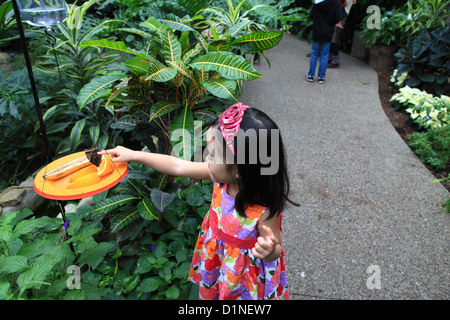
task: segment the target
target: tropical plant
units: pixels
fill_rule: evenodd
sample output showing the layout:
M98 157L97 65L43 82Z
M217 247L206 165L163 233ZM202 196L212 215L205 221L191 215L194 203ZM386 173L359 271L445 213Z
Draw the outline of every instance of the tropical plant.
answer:
M395 55L398 65L398 77L407 71L408 75L404 82L407 86L419 88L433 94L439 95L445 93L448 88L447 79L450 75L450 24L443 29L436 29L430 32L426 30L422 30L404 47L399 50Z
M38 120L28 75L26 67L9 73L3 73L0 79L0 144L2 147L2 152L0 155L0 189L7 185L14 184L19 181L25 180L27 176L38 169L37 163L46 159L44 143L36 133L35 125ZM43 107L48 107L52 97L52 84L55 79L34 69L34 76L36 84L40 90L39 101Z
M408 0L407 2L408 18L409 22L406 26L406 30L409 34L413 35L417 34L421 30L426 30L431 31L437 29L441 29L445 27L445 23L448 18L450 9L450 2L446 0L418 0L414 1Z
M130 177L141 175L148 179L129 180L106 192L93 197L93 205L83 205L66 214L68 220L64 224L61 218L35 217L29 209L9 213L0 217L0 300L35 299L83 300L118 299L146 300L151 299L196 299L195 288L188 278L191 256L198 233L198 226L206 213L211 195L211 187L200 183L193 184L185 179L175 183L153 180L160 176L136 169ZM170 189L172 193L155 192L154 186ZM147 208L160 208L164 206L163 211L155 211L155 217ZM184 185L191 185L187 190Z
M154 152L155 148L149 136L158 134L161 141L166 141L165 152L170 152L173 147L181 151L179 155L186 159L191 159L195 145L194 136L194 119L208 123L215 119L217 112L227 104L237 101L241 82L253 80L262 77L246 59L230 51L236 48L248 48L255 51L264 51L276 45L281 40L282 32L258 32L239 37L218 35L213 28L198 32L178 17L159 19L153 17L140 24L142 29L128 28L121 28L121 30L140 35L146 40L146 51L128 48L123 41L112 42L106 39L83 42L80 47L106 48L120 52L132 58L121 63L131 70L125 76L112 79L109 74L95 79L81 89L77 102L81 109L101 96L107 94L114 81L119 82L105 103L116 111L124 114L113 127L114 129L135 130L133 135L142 137L145 131L149 149ZM185 139L176 134L178 129L189 132L191 139Z
M104 149L110 140L114 140L105 129L113 119L114 114L110 114L103 108L99 108L99 104L92 103L81 108L76 108L76 98L81 88L88 83L112 63L121 57L117 55L107 55L96 49L80 47L83 42L91 40L103 33L111 32L118 22L114 20L106 20L96 24L86 17L86 11L99 0L91 0L80 5L68 5L68 16L65 22L57 26L59 32L55 36L56 41L53 47L47 44L48 52L42 58L37 67L43 72L53 75L60 75L60 82L55 89L53 106L46 111L44 115L49 134L57 134L64 137L63 139L52 138L58 142L55 152L60 153L75 152L81 145L85 147L95 145Z
M243 8L250 10L249 17L258 22L266 26L270 30L280 30L289 31L294 23L302 22L307 20L306 10L301 7L295 7L295 0L283 0L279 1L273 0L248 0L243 4ZM259 5L265 5L262 7L256 7Z

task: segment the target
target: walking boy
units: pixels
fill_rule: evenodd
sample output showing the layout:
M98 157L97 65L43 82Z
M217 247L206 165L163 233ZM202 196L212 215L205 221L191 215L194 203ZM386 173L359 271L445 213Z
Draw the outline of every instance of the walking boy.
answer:
M320 60L318 72L318 79L319 83L324 83L325 79L331 40L333 35L335 25L342 20L342 11L340 3L340 0L314 0L314 4L310 13L310 17L313 21L312 49L310 61L310 68L306 80L310 82L314 81L314 77L318 58L320 55Z

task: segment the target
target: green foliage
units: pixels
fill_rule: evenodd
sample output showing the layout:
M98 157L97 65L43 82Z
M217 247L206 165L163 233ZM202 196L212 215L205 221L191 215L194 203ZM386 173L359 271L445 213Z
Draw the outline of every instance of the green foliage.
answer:
M132 28L122 28L120 30L141 36L144 40L146 51L129 48L122 40L113 42L106 39L85 41L79 47L104 48L120 52L129 56L122 64L131 71L122 76L98 78L82 88L78 97L79 108L92 101L99 95L98 91L104 92L106 85L118 81L105 105L119 115L117 122L112 125L112 129L133 130L133 135L151 150L167 153L173 148L182 151L177 154L189 160L192 156L195 145L193 134L196 120L208 123L215 119L217 113L232 102L236 102L242 81L248 81L262 77L247 60L232 51L262 52L269 49L281 41L282 32L257 32L243 35L246 26L237 26L232 37L227 31L221 35L212 27L199 32L188 24L191 20L184 20L171 16L164 19L150 18L140 24L140 29ZM191 140L187 141L176 136L180 129L191 133ZM153 139L149 139L152 135L159 138L160 148L154 145Z
M117 135L111 135L107 129L113 120L114 114L93 101L108 92L107 80L121 78L116 75L122 75L120 69L112 70L115 66L111 64L118 59L120 55L106 55L91 48L84 48L79 45L114 29L116 21L110 20L99 22L86 19L86 12L98 0L91 0L80 6L74 5L68 6L68 16L65 22L57 26L59 32L55 34L56 40L55 51L50 45L46 44L48 51L41 59L37 67L43 72L53 76L59 76L59 70L62 77L58 85L54 87L54 95L53 106L47 109L44 115L44 119L48 128L47 132L55 135L51 138L57 143L54 152L62 154L75 151L79 148L95 146L105 149L108 143L115 144ZM92 86L99 87L103 85L102 90L98 90L86 98L81 88ZM98 79L96 77L107 69L109 73ZM79 108L76 107L78 101Z
M384 10L383 17L380 22L380 28L376 28L368 29L367 20L371 18L371 15L367 15L363 20L361 24L361 30L360 35L366 48L370 48L375 45L392 45L401 46L407 43L408 34L406 31L406 26L409 22L407 18L407 15L400 10L396 10L387 12Z
M446 212L450 213L450 198L442 202L442 204ZM449 175L445 178L441 179L437 179L432 182L438 183L445 182L450 180L450 174L447 174Z
M130 174L130 178L109 191L94 197L95 205L78 207L77 211L67 214L69 225L66 239L61 219L48 217L34 218L28 209L7 214L0 218L0 299L56 299L69 300L130 299L196 299L194 286L187 279L199 225L208 209L211 196L211 183L192 182L188 179L182 178L175 182L167 182L167 178L147 168L134 168ZM74 287L74 265L80 269L80 288ZM73 244L74 252L69 247Z
M405 109L405 111L411 115L411 119L422 128L430 128L441 127L449 124L450 120L449 118L450 110L450 97L443 95L436 97L424 91L422 91L416 88L412 88L405 86L398 91L390 100L390 102L394 102L396 109L400 106Z
M19 180L25 179L29 174L38 169L37 165L30 159L34 159L35 162L44 161L46 156L43 151L45 147L43 143L36 134L35 124L38 120L33 97L31 93L31 87L26 68L9 73L3 73L0 79L0 143L2 147L2 151L0 154L0 174L3 178L0 182L0 189ZM55 81L52 77L44 74L34 69L35 80L37 85L40 89L40 102L43 107L47 106L51 99L51 84Z
M420 159L425 163L436 169L444 169L450 166L450 125L437 128L432 128L424 132L417 132L407 136L410 142L409 145Z
M405 73L409 74L404 82L408 86L421 89L433 94L440 95L448 90L447 79L450 75L450 26L448 23L444 29L437 29L430 32L423 30L419 31L417 35L412 39L408 45L400 49L395 55L397 59L399 75Z
M407 9L410 16L410 22L408 26L406 31L412 34L416 34L422 30L430 30L441 29L445 27L445 22L448 18L450 9L450 2L446 0L419 0L415 1L407 1Z

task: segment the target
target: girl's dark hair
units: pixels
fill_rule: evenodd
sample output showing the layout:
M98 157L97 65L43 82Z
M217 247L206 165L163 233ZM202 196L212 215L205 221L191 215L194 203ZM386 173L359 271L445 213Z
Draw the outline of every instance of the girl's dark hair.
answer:
M270 209L269 219L285 210L286 202L299 206L288 198L290 188L289 177L288 177L284 147L278 126L263 112L257 109L249 108L245 111L240 127L240 131L233 141L233 145L235 150L234 161L237 165L239 177L239 191L236 196L235 201L235 206L236 210L241 216L246 217L245 210L249 204L256 204L264 206ZM274 158L271 152L278 152L278 170L272 174L260 174L263 168L269 168L273 163L263 164L261 157L261 153L260 142L262 135L267 135L267 139L262 140L267 142L265 150L262 153L271 159ZM250 130L256 132L256 141L249 135L244 134ZM245 151L244 162L238 155ZM256 163L255 163L253 154L257 149ZM277 130L278 134L272 136L273 130ZM219 126L218 119L212 126ZM272 143L278 148L271 150ZM225 139L222 143L226 146ZM272 139L278 139L278 141L272 141Z

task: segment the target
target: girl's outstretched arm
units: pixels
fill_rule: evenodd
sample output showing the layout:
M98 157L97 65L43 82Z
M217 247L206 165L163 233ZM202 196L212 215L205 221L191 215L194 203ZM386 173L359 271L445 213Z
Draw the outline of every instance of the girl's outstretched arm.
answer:
M171 175L176 176L188 177L188 178L200 180L207 180L211 178L207 162L192 162L168 155L163 154L151 153L139 151L135 151L118 145L116 148L102 151L97 153L100 155L108 154L112 156L113 163L122 161L126 162L133 161L137 162L152 168L157 171Z

